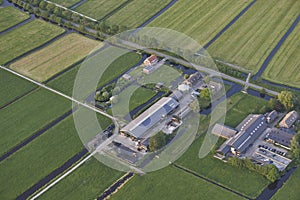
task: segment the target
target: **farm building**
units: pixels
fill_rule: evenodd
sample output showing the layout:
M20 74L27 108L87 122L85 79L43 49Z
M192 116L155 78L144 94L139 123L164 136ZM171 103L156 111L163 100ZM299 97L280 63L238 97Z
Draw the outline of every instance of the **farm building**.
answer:
M146 59L145 58L144 65L149 66L156 64L158 61L158 59L156 55L151 55L151 56Z
M290 147L290 143L294 135L291 133L287 132L287 131L275 128L272 128L267 134L265 140L266 138L266 141L282 146L289 149Z
M228 155L226 154L231 153L235 155L238 155L245 152L254 141L265 131L267 127L266 118L262 115L258 115L250 114L235 128L238 132L236 135L228 139L217 151L223 155Z
M200 72L195 72L197 73L192 74L186 81L187 84L193 86L195 85L203 78Z
M169 114L176 109L179 105L179 103L174 99L170 97L164 97L161 99L149 108L135 119L131 121L128 125L121 129L121 134L129 135L134 137L137 138L143 138L146 132L150 130L153 126L163 119Z
M299 115L296 111L292 111L288 113L279 124L280 127L287 128L291 128L294 123L299 119Z
M216 124L213 128L211 133L217 136L222 137L226 139L228 139L234 136L237 132L236 130L227 126L219 124Z
M278 114L279 113L275 110L274 110L268 114L267 117L267 123L271 123L277 118Z

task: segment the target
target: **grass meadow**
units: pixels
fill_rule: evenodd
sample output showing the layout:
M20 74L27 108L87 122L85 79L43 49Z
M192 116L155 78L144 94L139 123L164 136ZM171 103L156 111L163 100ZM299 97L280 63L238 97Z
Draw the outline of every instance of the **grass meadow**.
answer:
M124 186L115 194L113 194L111 199L138 199L142 197L145 199L213 199L217 200L220 199L244 199L238 196L210 183L204 181L192 175L171 166L161 169L157 171L151 172L143 176L136 175Z
M90 17L98 20L104 17L115 9L120 6L128 0L115 0L111 1L103 0L88 0L74 10L80 13L81 13Z
M108 18L108 21L113 24L116 24L125 26L129 28L135 28L137 27L146 21L166 6L171 0L159 0L161 1L150 0L144 1L146 0L133 0L128 4L124 7Z
M262 77L273 82L277 82L283 84L298 87L300 86L300 61L299 57L300 53L300 39L299 35L300 31L300 23L297 26L273 58L264 72Z
M183 33L197 41L200 45L204 45L206 43L216 35L228 23L245 7L250 3L247 1L238 1L216 0L206 0L202 1L177 1L174 5L147 26L153 27L157 27L168 28Z
M6 34L0 36L0 64L2 65L23 54L45 43L55 37L65 32L65 30L59 27L46 22L41 20L34 20Z
M25 20L29 18L29 15L16 9L12 7L2 7L4 8L0 8L0 32L5 30Z
M14 75L6 71L2 70L0 70L0 107L1 107L10 102L14 101L14 100L35 88L36 88L36 86L28 81Z
M237 22L233 24L231 28L226 31L213 45L208 48L208 50L212 56L254 71L255 73L259 69L266 58L281 38L289 28L299 13L300 7L300 2L296 0L287 1L283 0L258 0Z
M29 55L17 61L10 65L10 68L18 72L31 78L41 82L45 81L54 75L65 69L74 63L78 62L90 53L94 48L99 47L103 44L91 39L85 37L76 33L72 33L61 38L55 41L48 46Z
M1 136L0 145L0 153L1 155L13 147L18 144L38 130L69 110L71 109L71 102L46 90L42 89L39 89L24 97L10 105L0 110L0 114L1 118L0 127Z

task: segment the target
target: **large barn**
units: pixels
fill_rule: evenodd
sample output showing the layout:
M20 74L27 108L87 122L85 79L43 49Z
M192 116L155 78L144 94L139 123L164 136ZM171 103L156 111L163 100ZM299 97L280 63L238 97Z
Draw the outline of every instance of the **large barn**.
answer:
M179 103L174 99L170 97L164 97L161 99L149 108L135 119L131 121L128 125L121 129L121 134L124 134L132 136L136 138L143 138L146 132L150 130L153 126L163 119L169 114L176 109L179 105Z

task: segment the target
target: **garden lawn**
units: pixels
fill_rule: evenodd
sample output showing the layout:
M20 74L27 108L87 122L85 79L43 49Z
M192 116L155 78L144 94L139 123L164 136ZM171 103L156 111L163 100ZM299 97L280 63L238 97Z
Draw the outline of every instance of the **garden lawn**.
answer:
M258 0L237 22L233 24L231 28L226 31L213 45L208 48L208 50L212 56L254 71L257 72L266 58L277 44L278 42L289 28L295 19L299 15L300 5L300 1L296 0L287 1L285 0Z
M45 81L54 75L65 69L71 65L79 61L89 54L95 47L100 48L103 44L91 39L85 37L76 33L72 33L61 38L52 43L46 47L31 54L21 59L10 65L10 68L18 72L31 78L41 82Z
M16 9L12 7L2 7L4 8L0 8L0 32L1 32L23 21L29 18L29 15Z
M123 8L111 16L108 20L111 24L116 25L114 24L125 26L131 28L135 28L147 21L149 19L166 6L172 0L162 0L158 1L154 0L133 0Z
M70 116L59 124L52 128L8 158L0 163L0 167L1 173L0 177L1 185L0 193L1 199L14 199L57 168L64 164L69 159L82 150L83 146L77 134L74 124L72 116Z
M283 186L272 198L272 200L281 200L285 199L292 200L298 200L300 196L299 184L300 176L300 168L298 168L291 176Z
M142 177L137 175L131 179L128 183L120 189L117 193L113 194L111 199L138 199L142 197L144 199L213 199L233 199L244 199L236 195L221 188L196 177L183 171L171 166L152 172L148 173Z
M71 7L71 6L76 4L77 3L81 1L82 0L50 0L51 2L56 3L65 7Z
M233 190L241 193L253 198L257 197L260 193L269 183L267 179L260 175L254 172L244 169L238 169L215 158L214 158L212 153L211 153L201 160L198 156L199 151L205 136L206 135L202 134L191 146L185 153L176 163L197 173L205 177L229 188ZM227 106L228 110L225 123L227 125L235 126L243 120L248 114L253 113L258 113L260 108L267 103L267 101L246 94L238 93L233 96L227 100ZM200 122L200 128L199 128L202 133L205 133L208 126L209 117ZM239 111L239 115L234 114Z
M4 105L13 101L19 97L32 90L37 87L36 86L28 81L17 76L11 73L4 70L0 70L0 107L4 106Z
M264 72L262 77L270 81L292 86L296 87L300 87L300 61L299 57L300 53L300 39L299 35L300 31L300 22L296 27L276 54L273 58Z
M104 17L111 12L112 12L128 0L88 0L74 10L80 13L81 13L90 17L98 20Z
M53 93L43 89L39 89L24 97L10 105L0 110L0 115L1 119L0 126L0 133L1 137L0 144L0 156L6 152L13 147L21 142L46 125L71 109L71 102Z
M104 165L94 158L92 158L86 162L79 168L60 182L54 187L48 191L40 197L41 200L46 199L52 200L53 199L66 199L64 200L71 199L69 200L78 199L95 199L103 193L106 188L107 188L123 175L123 173L112 169Z
M159 27L168 28L185 34L191 37L202 45L206 43L211 39L219 32L245 7L251 2L247 1L238 1L216 0L205 0L201 1L178 1L170 8L160 16L148 25L154 27Z
M124 90L118 95L119 100L117 104L113 106L113 110L114 116L122 116L124 117L126 115L135 108L144 103L145 103L157 93L153 91L152 90L143 88L138 86L133 85L128 87Z
M138 54L130 52L120 57L116 60L111 63L109 68L104 72L99 83L98 82L98 87L101 87L106 84L111 80L112 80L128 70L139 62L141 58L142 57ZM79 65L75 67L64 73L48 83L49 86L61 91L66 94L71 96L73 91L73 88L75 80L77 73L81 66L82 65ZM105 68L101 64L102 61L103 63L103 59L109 60L111 59L107 56L101 56L101 59L97 60L93 62L93 59L91 58L88 59L87 63L83 64L83 67L92 68L96 68L95 70L102 67ZM89 66L89 62L92 62L91 66ZM94 66L93 63L98 63ZM88 91L91 92L93 91Z
M41 20L34 20L24 25L5 34L0 36L0 64L2 65L15 58L45 43L55 37L66 31L59 27L46 22Z

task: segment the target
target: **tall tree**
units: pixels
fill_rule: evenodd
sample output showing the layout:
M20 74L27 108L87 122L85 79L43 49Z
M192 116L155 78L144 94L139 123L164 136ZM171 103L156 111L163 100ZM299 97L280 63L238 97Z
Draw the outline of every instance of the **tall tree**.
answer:
M286 110L290 110L294 109L295 105L294 102L295 104L295 98L294 94L290 91L283 91L279 93L278 98L278 99L283 106L284 106Z

